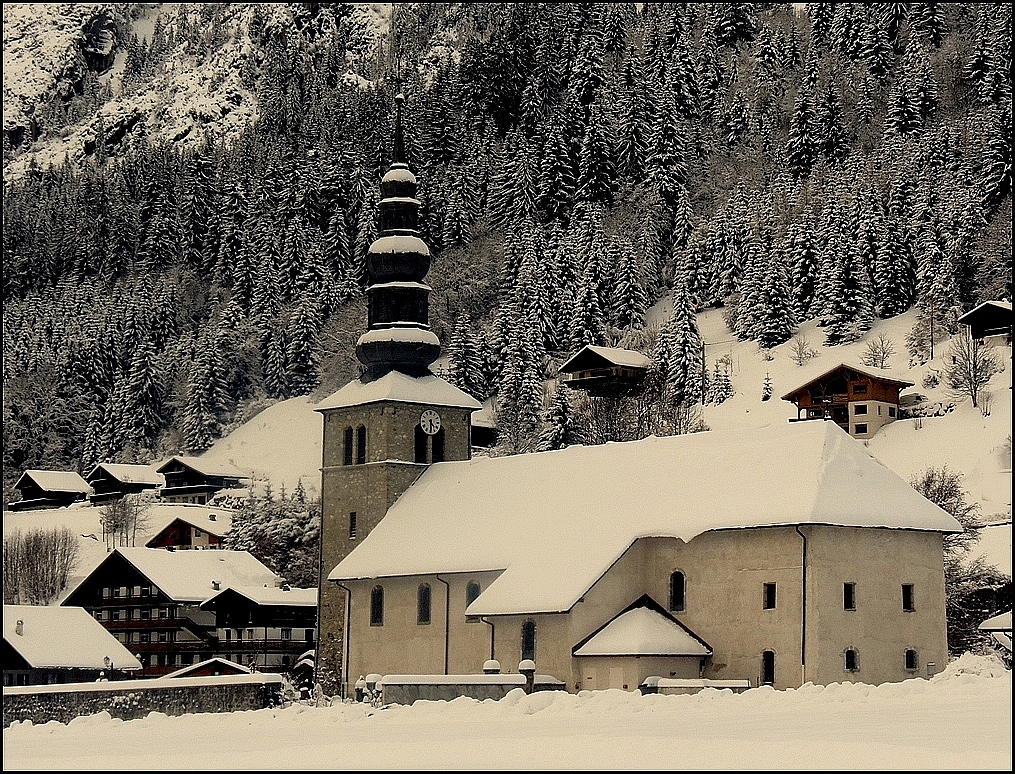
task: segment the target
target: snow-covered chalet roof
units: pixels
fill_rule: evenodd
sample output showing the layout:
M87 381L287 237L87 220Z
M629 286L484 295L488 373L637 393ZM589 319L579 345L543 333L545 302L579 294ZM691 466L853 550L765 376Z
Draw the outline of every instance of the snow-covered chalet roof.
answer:
M228 462L207 459L200 457L175 455L157 467L159 474L173 463L178 462L195 471L207 476L218 476L236 478L250 478Z
M194 550L172 551L150 548L117 548L117 552L168 596L178 602L202 602L218 591L227 587L268 585L273 586L282 580L247 551L211 550ZM214 588L213 582L220 584L218 589Z
M111 659L115 670L141 670L141 664L125 647L82 607L3 605L3 624L4 640L34 668L61 668L106 669L105 658ZM17 633L18 620L23 622L21 635Z
M210 596L202 603L202 607L211 607L216 599L230 591L242 596L259 605L270 606L316 607L318 591L315 587L308 589L267 586L263 585L256 586L230 586Z
M870 455L865 447L831 422L812 422L758 429L694 434L495 458L432 464L396 502L360 545L330 572L331 580L504 570L467 609L470 615L485 615L567 611L639 537L675 537L687 542L706 531L782 525L815 524L957 532L960 524Z
M162 486L165 482L165 478L152 467L147 465L104 463L99 463L86 475L89 480L95 477L100 469L106 471L113 479L126 484L146 484L154 486Z
M353 380L317 405L314 410L323 411L384 401L424 404L428 405L467 408L477 410L483 407L476 399L432 373L416 378L394 370L373 381Z
M199 505L176 503L172 504L162 504L162 508L157 512L152 517L162 517L163 525L154 532L149 543L153 541L168 527L176 521L181 521L217 537L225 537L231 528L232 513L228 510L223 508L210 508L206 505Z
M574 656L711 656L712 649L678 621L649 606L636 606L621 613L589 637L574 650Z
M571 364L582 356L586 351L591 352L608 361L613 365L647 369L651 363L650 359L642 353L632 350L591 345L586 345L560 367L558 371L564 373L570 372Z
M43 490L56 492L91 493L91 487L77 472L71 471L41 470L26 470L15 484L15 488L19 488L26 477L32 480Z
M823 366L802 369L803 379L797 387L780 398L791 402L797 394L817 382L830 376L841 369L848 369L874 379L896 385L901 389L905 389L914 385L913 381L907 378L907 375L894 370L869 367L847 362L843 362L830 369ZM816 373L816 369L820 367L821 371Z

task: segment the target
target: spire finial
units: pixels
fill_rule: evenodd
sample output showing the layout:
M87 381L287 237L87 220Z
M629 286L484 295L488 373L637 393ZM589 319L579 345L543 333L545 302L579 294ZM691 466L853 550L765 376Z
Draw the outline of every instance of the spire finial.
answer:
M394 135L394 145L392 162L395 164L406 164L404 141L402 122L402 106L405 99L403 93L399 93L395 95L396 111L396 115Z

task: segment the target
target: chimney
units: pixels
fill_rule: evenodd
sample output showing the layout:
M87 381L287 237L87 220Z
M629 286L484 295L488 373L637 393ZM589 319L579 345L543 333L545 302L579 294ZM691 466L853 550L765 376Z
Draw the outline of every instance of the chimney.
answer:
M24 631L24 624L23 620L18 619L16 623L16 634L23 637Z
M216 514L212 513L211 512L208 516L209 521L213 521L212 522L216 521Z
M211 583L213 590L218 591L219 591L221 586L221 582L218 580L212 580Z

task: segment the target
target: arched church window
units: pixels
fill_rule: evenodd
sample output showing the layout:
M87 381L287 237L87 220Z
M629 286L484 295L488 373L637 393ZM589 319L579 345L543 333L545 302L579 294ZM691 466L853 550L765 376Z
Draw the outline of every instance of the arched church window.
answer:
M414 446L415 450L414 457L415 462L421 464L426 464L427 460L427 444L428 436L418 423L415 428L414 441Z
M354 432L352 426L350 426L345 428L344 432L343 455L343 465L352 465L354 456L353 445Z
M370 626L382 626L384 615L384 591L382 586L378 585L373 588L371 592L370 609Z
M521 636L521 660L527 659L535 661L536 626L534 621L529 620L522 625Z
M445 432L443 426L437 433L432 436L432 448L431 461L435 463L444 461L445 457Z
M422 584L418 587L417 624L431 624L431 587L427 584Z
M466 607L477 599L481 592L481 588L479 583L475 581L472 581L467 584L466 591Z
M669 610L676 612L683 611L685 607L685 575L680 571L674 571L670 577Z
M361 425L357 428L356 451L356 464L363 464L366 462L367 454L366 443L367 445L367 435L365 426Z

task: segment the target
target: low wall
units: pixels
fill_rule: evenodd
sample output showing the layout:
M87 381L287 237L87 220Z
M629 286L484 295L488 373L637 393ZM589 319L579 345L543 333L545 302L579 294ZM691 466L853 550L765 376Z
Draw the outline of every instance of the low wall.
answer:
M525 688L526 679L522 674L483 674L481 675L389 675L382 678L381 683L383 704L393 703L408 705L418 700L447 701L463 696L481 700L490 699L499 700L515 688Z
M15 722L30 720L36 724L52 721L67 722L76 717L106 711L113 717L129 720L144 717L153 712L175 715L193 713L250 710L279 706L283 703L283 679L278 674L253 674L207 677L182 678L171 680L132 680L109 682L3 688L3 724L5 728Z
M697 693L706 688L713 688L719 690L731 690L735 693L741 693L751 688L750 680L742 680L732 679L724 680L718 679L664 678L652 676L648 678L638 687L642 694L684 695Z

